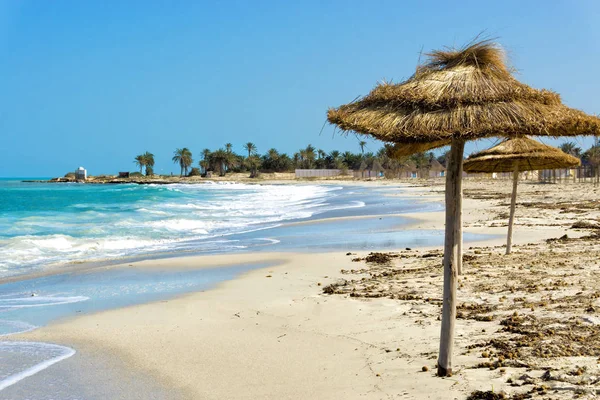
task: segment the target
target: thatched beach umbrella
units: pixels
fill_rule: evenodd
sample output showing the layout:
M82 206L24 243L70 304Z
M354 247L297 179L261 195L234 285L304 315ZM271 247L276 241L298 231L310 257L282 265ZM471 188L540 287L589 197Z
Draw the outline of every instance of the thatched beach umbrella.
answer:
M464 171L474 173L497 172L513 172L513 185L507 239L506 254L511 254L513 228L519 172L526 171L566 168L580 165L580 160L554 147L548 146L526 137L508 139L496 146L469 156L463 164Z
M428 55L426 63L417 67L415 74L406 81L398 84L381 83L364 97L345 105L328 110L328 120L344 131L353 131L386 141L404 144L451 143L446 178L446 212L444 262L444 287L440 352L438 362L438 376L452 375L451 359L456 311L457 268L462 257L462 163L465 141L487 137L533 135L560 136L573 136L600 133L600 120L563 105L558 95L550 91L534 89L516 80L504 62L504 53L497 45L489 41L482 41L461 50L435 51Z

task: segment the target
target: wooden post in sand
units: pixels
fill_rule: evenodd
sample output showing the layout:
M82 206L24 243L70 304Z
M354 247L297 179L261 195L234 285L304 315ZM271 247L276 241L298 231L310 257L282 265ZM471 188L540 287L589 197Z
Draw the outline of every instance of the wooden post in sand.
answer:
M457 211L457 217L458 221L457 223L460 228L459 235L458 248L457 271L458 276L463 274L463 234L462 227L463 225L462 216L463 218L462 205L463 194L462 189L462 167L461 169L461 174L460 179L461 183L460 194L459 192L461 206ZM460 161L462 166L462 156Z
M463 160L463 156L461 153L460 158L460 162L461 166L459 179L460 183L459 198L460 198L459 202L460 206L456 211L457 223L459 227L458 250L459 255L457 261L457 274L462 276L463 270L462 266L463 262L462 254L463 250L463 233L462 229L463 223L462 219L463 215L462 204L463 194L462 185L463 171L462 166Z
M445 197L446 202L445 221L445 239L443 264L444 272L443 302L441 332L437 374L442 377L452 375L452 359L456 313L457 270L458 260L462 256L459 252L459 246L462 230L460 213L462 209L462 165L465 142L461 139L452 138L447 170Z
M506 254L507 255L511 253L512 243L513 227L516 205L517 189L518 185L519 175L518 165L515 163L513 174L513 186L511 200L511 205L507 237Z

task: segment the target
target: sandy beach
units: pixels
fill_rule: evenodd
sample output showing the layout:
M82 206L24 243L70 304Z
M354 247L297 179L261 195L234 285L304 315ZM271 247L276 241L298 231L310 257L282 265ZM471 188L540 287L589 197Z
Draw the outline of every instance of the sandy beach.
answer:
M465 232L499 235L494 240L465 244L465 273L460 278L455 367L455 376L442 379L435 376L442 286L441 252L439 248L401 249L369 256L368 252L265 253L188 257L134 262L136 268L178 269L212 267L254 262L273 262L268 268L251 271L212 289L168 300L113 310L65 320L19 336L17 340L32 340L68 345L83 354L117 360L115 367L138 372L164 387L173 398L200 399L465 399L476 391L488 392L480 396L522 395L537 398L595 398L598 387L597 359L600 300L600 283L595 279L600 269L600 208L597 200L600 189L590 184L539 184L526 181L520 184L513 255L503 255L510 188L510 181L465 181ZM397 195L422 197L424 201L441 201L443 194L443 181L408 187ZM443 212L410 214L416 229L443 229Z
M538 400L600 399L600 84L592 71L598 63L600 2L373 2L43 1L0 1L3 92L0 157L0 400Z

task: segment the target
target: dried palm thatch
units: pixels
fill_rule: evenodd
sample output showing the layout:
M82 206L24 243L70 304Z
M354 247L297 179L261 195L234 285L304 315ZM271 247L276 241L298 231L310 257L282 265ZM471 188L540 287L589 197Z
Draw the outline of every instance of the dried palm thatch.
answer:
M407 160L407 161L403 163L402 168L402 169L409 170L416 170L417 168L416 164L412 161L411 160Z
M438 364L438 376L452 376L452 359L456 310L457 276L462 270L462 164L465 141L494 136L571 136L600 134L600 119L563 105L558 94L545 90L537 90L517 81L505 63L503 49L490 41L480 41L460 50L433 51L426 62L418 67L414 75L400 84L383 83L374 88L368 95L351 103L328 110L328 121L343 131L351 131L372 136L384 141L404 144L437 142L441 146L451 142L447 165L446 184L446 210L444 254L444 282L442 318Z
M445 170L445 168L440 162L435 159L431 159L429 163L429 168L431 171L440 172Z
M444 140L442 141L429 142L419 143L396 143L392 146L387 148L386 153L388 157L395 159L401 159L412 155L418 153L445 146L450 144L450 140Z
M469 140L485 137L518 135L561 136L591 135L600 133L600 119L563 105L558 94L550 91L534 89L516 80L506 65L503 49L490 41L481 41L461 50L434 51L428 55L428 61L418 67L416 73L406 81L399 84L383 83L377 86L366 96L346 105L328 109L328 120L344 131L352 131L373 136L384 141L403 143L418 143L448 140L454 137Z
M538 142L526 137L518 137L505 140L498 145L470 156L463 164L464 170L468 172L513 172L513 185L507 238L506 255L510 254L512 247L512 237L516 204L517 189L520 171L566 168L580 165L580 160L558 149Z
M559 149L546 145L532 139L525 137L507 139L492 148L471 155L463 164L464 171L469 172L512 172L516 169L520 171L566 168L580 165L580 159L563 152Z

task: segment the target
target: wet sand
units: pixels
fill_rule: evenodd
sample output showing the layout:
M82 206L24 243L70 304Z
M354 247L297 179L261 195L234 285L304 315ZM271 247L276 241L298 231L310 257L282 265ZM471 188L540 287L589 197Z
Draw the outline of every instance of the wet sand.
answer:
M129 368L117 357L107 356L102 352L86 352L77 353L73 356L35 374L16 384L2 390L0 398L10 400L78 400L82 399L89 400L162 400L172 398L181 398L181 394L155 381L154 377L138 369Z
M99 354L119 360L126 369L151 376L163 389L173 388L172 398L241 399L317 399L360 398L464 399L475 391L521 394L535 398L593 398L598 388L597 365L600 347L597 343L600 305L600 283L597 279L600 259L598 189L590 184L539 185L525 182L519 186L514 255L504 256L503 237L466 245L465 274L460 279L455 368L457 372L453 378L440 379L434 376L438 342L442 274L440 249L394 250L392 255L368 258L368 252L295 254L291 253L177 258L136 263L138 267L173 268L196 268L219 259L231 263L279 259L279 265L249 272L208 291L169 300L98 313L63 321L23 335L19 339L36 340L67 345L84 354ZM508 181L487 182L469 181L465 183L465 226L467 232L505 235L510 185ZM443 229L443 212L414 214L417 229ZM407 194L438 202L443 194L443 185L408 188Z

